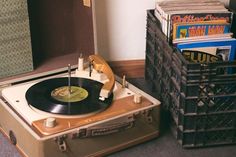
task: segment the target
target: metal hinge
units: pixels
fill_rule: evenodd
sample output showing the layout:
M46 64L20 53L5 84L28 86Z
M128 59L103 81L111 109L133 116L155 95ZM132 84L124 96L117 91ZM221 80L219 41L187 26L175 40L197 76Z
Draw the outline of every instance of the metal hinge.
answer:
M58 147L61 152L65 152L67 150L67 146L65 140L67 137L68 136L65 135L55 138L55 142L57 143Z

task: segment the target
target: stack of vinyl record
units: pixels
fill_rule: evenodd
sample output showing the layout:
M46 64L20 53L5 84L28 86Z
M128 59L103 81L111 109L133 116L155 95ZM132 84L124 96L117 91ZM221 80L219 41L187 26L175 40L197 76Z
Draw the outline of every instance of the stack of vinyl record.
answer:
M170 0L156 3L155 15L160 22L162 31L167 37L169 42L178 48L182 53L184 50L186 58L190 61L195 62L201 62L226 61L230 61L235 60L236 40L232 38L233 34L231 31L231 26L233 13L226 8L223 3L218 0Z

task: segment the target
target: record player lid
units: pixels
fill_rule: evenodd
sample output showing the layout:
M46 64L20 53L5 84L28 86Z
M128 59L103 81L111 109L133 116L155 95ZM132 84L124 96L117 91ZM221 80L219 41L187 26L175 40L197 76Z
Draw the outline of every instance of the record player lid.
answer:
M0 78L0 86L3 84L9 83L9 80L20 78L27 76L36 75L49 71L51 72L64 67L69 64L73 65L77 64L78 58L81 53L82 53L84 57L94 54L95 50L94 39L94 25L93 9L92 4L89 6L84 4L84 1L73 0L67 1L69 0L49 0L36 0L32 1L28 1L28 9L30 26L30 30L32 46L33 60L34 68L33 72L26 73L15 76L11 76L6 78Z

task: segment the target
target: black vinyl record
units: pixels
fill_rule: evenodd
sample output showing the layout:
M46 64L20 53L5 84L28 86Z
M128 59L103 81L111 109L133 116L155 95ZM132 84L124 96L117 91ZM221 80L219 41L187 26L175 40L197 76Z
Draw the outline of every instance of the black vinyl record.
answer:
M45 80L41 82L35 84L28 89L25 96L28 104L42 111L56 114L71 115L78 115L87 114L105 109L112 103L113 95L111 94L109 98L108 98L103 101L99 99L100 91L103 85L102 83L92 80L83 78L71 77L70 81L71 85L71 95L75 96L72 98L67 96L66 92L70 91L68 87L68 78L66 77L64 78L56 78Z

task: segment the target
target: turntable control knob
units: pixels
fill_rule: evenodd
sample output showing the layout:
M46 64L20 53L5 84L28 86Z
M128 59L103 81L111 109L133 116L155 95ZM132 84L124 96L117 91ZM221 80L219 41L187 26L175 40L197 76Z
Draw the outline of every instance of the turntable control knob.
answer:
M48 128L52 128L56 126L56 118L52 117L48 118L44 121L44 126Z
M139 94L134 94L134 100L133 100L135 104L137 104L141 103L142 99L142 95L138 93Z

